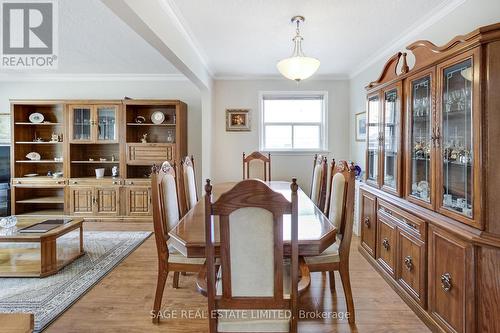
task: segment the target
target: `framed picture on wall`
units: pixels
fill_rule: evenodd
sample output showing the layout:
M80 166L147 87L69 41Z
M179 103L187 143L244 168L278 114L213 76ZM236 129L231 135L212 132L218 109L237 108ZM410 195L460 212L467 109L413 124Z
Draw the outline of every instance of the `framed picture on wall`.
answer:
M236 132L243 131L251 131L250 124L250 109L226 109L226 131L232 131Z
M0 144L10 144L11 136L10 114L1 114L0 112Z
M355 115L356 132L355 139L357 141L365 141L366 139L366 112L360 112Z

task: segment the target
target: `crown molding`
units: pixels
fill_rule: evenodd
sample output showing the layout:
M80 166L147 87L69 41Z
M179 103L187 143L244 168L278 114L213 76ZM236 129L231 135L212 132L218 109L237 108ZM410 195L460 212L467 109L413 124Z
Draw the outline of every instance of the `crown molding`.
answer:
M198 56L208 72L213 79L214 75L214 72L210 63L207 55L204 51L199 42L192 31L189 27L189 25L179 9L173 0L161 0L160 3L172 20L185 39L190 45Z
M157 81L189 81L184 75L180 74L103 74L65 73L17 73L13 72L11 73L0 73L0 82L67 82L71 81L84 82L94 82L117 81Z
M467 0L453 0L449 2L444 2L434 9L430 15L416 21L415 23L405 30L398 36L386 44L371 56L356 67L349 75L349 79L352 79L374 64L392 55L396 52L406 47L408 43L417 38L421 33L447 15L463 4Z
M291 81L278 74L268 75L255 75L249 74L247 75L215 75L214 80L219 81L235 81L256 80L276 80ZM317 81L321 80L330 81L340 81L349 80L349 75L338 74L340 75L314 75L304 81Z

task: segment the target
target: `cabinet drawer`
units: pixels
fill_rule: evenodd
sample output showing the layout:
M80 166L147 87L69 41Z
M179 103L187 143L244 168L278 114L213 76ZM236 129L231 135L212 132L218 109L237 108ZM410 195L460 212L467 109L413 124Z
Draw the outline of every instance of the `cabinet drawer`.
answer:
M99 179L95 178L72 178L68 181L70 185L93 186L91 185L98 186L123 185L122 184L122 180L120 179L106 178Z
M371 256L375 258L376 240L376 198L371 194L366 192L362 192L361 199L361 245Z
M421 219L400 209L393 205L382 200L378 200L378 214L384 214L389 217L401 227L414 234L420 238L425 240L426 228L426 223Z
M146 165L150 165L154 163L160 164L167 160L171 161L175 159L175 150L174 145L170 144L159 144L153 143L149 144L135 143L127 143L127 162L130 164Z
M431 226L429 236L429 311L431 315L446 331L451 332L464 333L473 331L474 315L474 289L473 276L474 272L473 253L473 249L471 245L456 238L452 235L438 228Z
M377 261L394 279L395 277L395 271L397 248L396 226L391 220L381 216L377 218L377 247L376 251Z
M55 179L51 177L33 177L29 178L13 178L12 181L12 185L22 187L20 186L32 187L41 186L39 187L46 186L63 186L67 183L66 179L62 178Z
M398 229L397 233L398 237L397 241L398 245L397 264L397 281L405 291L425 308L426 304L425 282L426 278L425 269L426 265L425 254L425 243L404 230Z
M151 186L151 181L150 179L138 178L139 179L133 178L129 178L131 179L126 179L124 182L125 185L138 186Z

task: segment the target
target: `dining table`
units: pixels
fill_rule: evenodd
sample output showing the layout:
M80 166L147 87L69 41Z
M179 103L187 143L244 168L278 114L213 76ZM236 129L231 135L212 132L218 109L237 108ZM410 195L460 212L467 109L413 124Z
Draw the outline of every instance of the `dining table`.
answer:
M336 240L337 229L305 193L299 187L298 192L298 230L299 256L313 256L321 254L324 250L333 244ZM204 199L204 195L180 220L178 224L169 231L169 244L173 246L186 257L191 258L205 258L205 208ZM265 183L273 190L280 193L289 200L291 200L291 193L290 182L282 181L270 181ZM290 224L290 215L284 215L283 220L283 230L284 254L289 255L291 251L290 246L291 231ZM215 202L221 194L231 189L238 182L225 182L212 184L212 202ZM216 255L218 252L219 234L219 227L217 217L215 217L214 225L215 249Z

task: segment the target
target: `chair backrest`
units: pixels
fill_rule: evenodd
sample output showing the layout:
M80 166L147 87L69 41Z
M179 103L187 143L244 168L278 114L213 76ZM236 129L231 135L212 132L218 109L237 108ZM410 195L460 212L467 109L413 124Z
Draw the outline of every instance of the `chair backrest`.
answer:
M197 193L196 182L194 164L194 158L191 154L191 156L187 156L181 160L182 174L184 193L186 204L187 210L190 210L198 201L198 195Z
M256 151L247 156L243 152L243 179L249 179L250 177L251 161L259 161L263 163L263 170L262 181L271 181L271 156L268 152L267 156L257 151ZM254 178L259 178L258 176Z
M352 234L354 206L355 174L354 163L349 164L345 161L340 161L334 171L332 178L331 193L329 213L329 219L337 228L342 241L339 249L341 257L343 253L348 255Z
M335 167L335 160L333 157L328 170L326 190L326 194L325 203L324 207L323 212L327 217L329 216L329 212L330 204L332 183Z
M169 162L164 162L161 167L154 165L152 169L151 177L152 187L153 217L153 222L156 242L159 259L164 260L168 259L168 254L167 241L169 237L168 232L179 222L179 208L177 191L178 189L176 177L176 170L175 163L171 166Z
M311 199L319 209L323 211L325 206L327 190L327 176L328 172L327 163L327 158L321 155L315 154L313 164L313 169L311 187L311 192L310 197Z
M290 309L292 314L291 332L296 327L298 283L298 199L297 194L298 186L294 178L291 184L291 203L280 193L274 191L260 179L242 180L230 190L222 194L216 202L212 203L211 198L212 187L208 179L205 188L205 216L207 279L207 290L209 313L219 310L244 309ZM291 281L289 298L284 295L283 280L283 220L285 214L290 214L291 224ZM222 278L222 288L217 292L215 264L214 235L215 230L214 217L218 217L220 237L220 259ZM216 319L210 316L210 332L216 332Z

